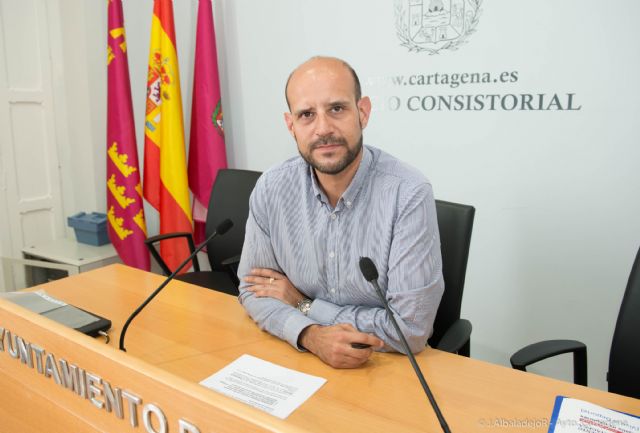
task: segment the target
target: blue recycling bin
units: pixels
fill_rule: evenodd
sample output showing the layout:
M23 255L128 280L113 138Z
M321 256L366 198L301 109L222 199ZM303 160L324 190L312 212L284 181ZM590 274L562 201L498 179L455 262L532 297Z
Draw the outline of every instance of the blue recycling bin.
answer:
M78 242L95 246L101 246L110 243L107 232L107 214L96 212L87 213L81 212L68 217L68 225L73 228Z

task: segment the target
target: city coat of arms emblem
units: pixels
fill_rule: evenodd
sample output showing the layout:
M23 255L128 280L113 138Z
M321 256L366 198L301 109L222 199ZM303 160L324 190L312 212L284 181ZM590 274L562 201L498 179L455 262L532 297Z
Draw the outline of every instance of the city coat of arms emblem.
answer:
M437 54L443 50L456 50L467 40L468 36L475 32L478 22L482 0L395 0L395 14L397 35L404 47L413 52L425 52L431 55Z

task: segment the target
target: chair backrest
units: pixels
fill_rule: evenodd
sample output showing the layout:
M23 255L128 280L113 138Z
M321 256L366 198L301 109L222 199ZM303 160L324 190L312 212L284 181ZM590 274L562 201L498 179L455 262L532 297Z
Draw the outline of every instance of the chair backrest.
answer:
M249 198L261 173L261 172L233 169L222 169L218 171L209 201L205 232L208 237L222 221L228 218L233 222L233 226L225 235L215 237L207 244L207 253L212 270L219 271L226 271L220 262L240 254L244 242L246 222L249 214Z
M433 334L428 342L431 347L436 347L443 335L455 321L460 318L461 306L472 231L475 212L475 208L472 206L449 202L436 200L436 207L441 246L445 290L435 318Z
M608 391L640 399L640 370L638 366L640 362L640 248L633 264L618 316L611 347L610 353L608 377Z

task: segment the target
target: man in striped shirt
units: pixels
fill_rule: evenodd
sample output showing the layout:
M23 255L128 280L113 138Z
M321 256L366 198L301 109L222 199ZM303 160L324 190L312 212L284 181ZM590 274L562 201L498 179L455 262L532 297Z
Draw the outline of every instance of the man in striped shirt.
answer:
M369 120L371 100L361 96L360 83L354 70L345 62L337 58L315 57L296 68L288 78L285 93L290 112L285 113L285 123L297 143L300 155L266 171L259 180L252 194L239 273L241 281L239 301L261 328L299 348L309 350L329 365L338 368L353 368L365 363L375 350L402 351L402 346L384 307L373 289L360 273L358 262L361 256L370 257L378 267L380 285L413 352L422 351L432 332L433 323L444 288L435 204L431 185L421 173L378 149L363 145L362 132ZM366 348L354 348L354 343L370 346Z

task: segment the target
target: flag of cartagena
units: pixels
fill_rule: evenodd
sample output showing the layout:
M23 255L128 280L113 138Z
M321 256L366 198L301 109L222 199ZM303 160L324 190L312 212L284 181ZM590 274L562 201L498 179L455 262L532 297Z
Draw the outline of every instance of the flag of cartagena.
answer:
M193 207L194 237L198 243L204 241L204 229L211 190L219 169L227 167L223 125L223 113L221 103L219 78L215 37L211 0L199 0L195 53L190 140L188 166L188 174L189 184L194 197Z
M149 270L150 262L149 253L144 243L146 232L135 131L133 116L126 42L121 0L108 0L108 51L107 136L107 208L109 237L120 257L125 264L144 270Z
M175 232L192 232L192 225L187 176L182 107L172 4L171 0L154 0L147 83L146 115L145 119L144 196L159 213L160 221L160 235ZM174 270L189 254L188 246L182 238L161 241L160 254L170 269Z

